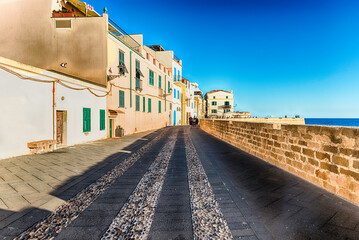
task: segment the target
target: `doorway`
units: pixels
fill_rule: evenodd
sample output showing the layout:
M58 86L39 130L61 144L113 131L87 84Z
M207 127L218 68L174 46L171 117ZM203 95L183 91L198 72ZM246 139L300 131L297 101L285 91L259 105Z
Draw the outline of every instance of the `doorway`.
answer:
M66 145L67 143L67 111L58 111L57 109L56 114L56 139L57 145Z
M109 138L112 138L113 136L113 119L109 119Z

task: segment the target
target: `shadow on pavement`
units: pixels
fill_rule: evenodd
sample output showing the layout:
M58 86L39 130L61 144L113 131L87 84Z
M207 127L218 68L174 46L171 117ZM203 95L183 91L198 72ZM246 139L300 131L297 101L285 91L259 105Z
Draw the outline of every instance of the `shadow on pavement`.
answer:
M160 129L142 137L127 147L120 149L122 151L111 155L101 161L80 175L71 178L66 181L60 186L49 194L55 197L67 201L74 196L80 191L93 183L124 160L132 153L137 151L137 150L157 136L164 129ZM26 208L18 212L0 209L0 215L3 219L0 223L0 239L12 239L17 236L30 227L50 214L52 212L39 208L32 207ZM60 155L63 154L65 155L70 153L71 147L61 148L52 152L41 154L43 156L56 154ZM104 140L108 142L112 140Z

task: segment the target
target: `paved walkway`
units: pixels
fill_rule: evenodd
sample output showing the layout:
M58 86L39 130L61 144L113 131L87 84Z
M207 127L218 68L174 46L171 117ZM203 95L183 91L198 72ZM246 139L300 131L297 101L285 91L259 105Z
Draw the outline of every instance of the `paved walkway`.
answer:
M0 161L0 239L25 239L29 238L48 239L128 239L132 237L149 239L359 239L359 208L335 196L213 137L199 129L186 127L169 127L154 132L143 133L125 137L119 140L106 140L60 149L52 153L18 157Z

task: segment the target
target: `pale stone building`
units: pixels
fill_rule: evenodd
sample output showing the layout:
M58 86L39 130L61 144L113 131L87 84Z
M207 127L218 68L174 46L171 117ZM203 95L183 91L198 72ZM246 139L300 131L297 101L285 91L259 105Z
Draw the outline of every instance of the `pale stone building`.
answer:
M234 108L233 106L234 100L233 93L232 89L231 92L223 90L213 90L206 93L205 97L207 105L207 117L223 117L229 113L232 113Z

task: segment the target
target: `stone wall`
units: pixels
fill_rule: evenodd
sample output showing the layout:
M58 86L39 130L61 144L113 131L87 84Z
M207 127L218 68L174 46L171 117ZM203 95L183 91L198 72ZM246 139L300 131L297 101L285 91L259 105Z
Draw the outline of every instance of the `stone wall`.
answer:
M305 119L303 118L234 118L229 120L234 121L249 122L268 123L274 123L289 124L304 125L305 123Z
M202 119L200 123L201 128L207 132L233 145L287 171L342 197L354 203L359 204L359 128L320 126L298 125L288 125L261 123L229 121L230 120L210 120Z

